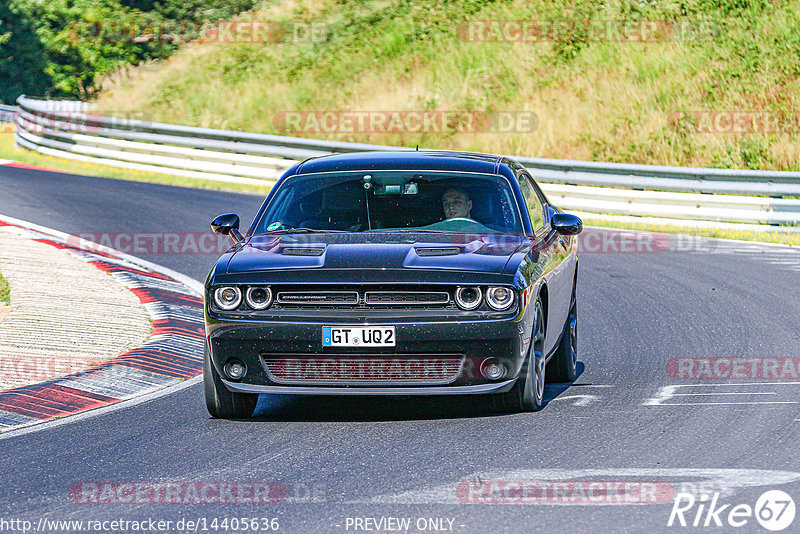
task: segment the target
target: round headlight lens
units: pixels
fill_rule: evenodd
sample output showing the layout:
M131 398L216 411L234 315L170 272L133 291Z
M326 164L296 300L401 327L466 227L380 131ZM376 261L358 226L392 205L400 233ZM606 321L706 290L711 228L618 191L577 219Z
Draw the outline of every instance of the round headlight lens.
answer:
M505 287L490 287L487 291L486 299L488 304L493 310L502 311L509 309L512 305L514 301L514 291Z
M482 298L482 293L479 287L458 287L456 291L455 298L456 304L461 308L465 310L472 310L476 308L480 305Z
M249 307L256 310L262 310L268 308L272 301L272 293L270 288L266 286L252 286L247 289L246 296L246 302Z
M216 289L214 293L214 300L218 307L223 310L228 311L232 310L238 307L242 300L242 294L240 288L233 286L225 286Z

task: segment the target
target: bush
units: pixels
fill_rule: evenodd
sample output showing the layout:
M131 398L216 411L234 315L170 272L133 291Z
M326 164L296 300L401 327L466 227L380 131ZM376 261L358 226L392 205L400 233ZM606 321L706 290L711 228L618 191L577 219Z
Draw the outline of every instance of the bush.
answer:
M135 65L145 60L166 58L177 49L178 43L169 36L156 33L149 38L134 40L134 36L148 33L148 29L164 27L168 23L198 23L229 18L242 11L253 7L255 0L51 0L45 2L34 0L12 0L0 4L0 77L4 82L0 87L0 102L12 104L21 93L43 96L87 99L96 92L99 78L124 64Z

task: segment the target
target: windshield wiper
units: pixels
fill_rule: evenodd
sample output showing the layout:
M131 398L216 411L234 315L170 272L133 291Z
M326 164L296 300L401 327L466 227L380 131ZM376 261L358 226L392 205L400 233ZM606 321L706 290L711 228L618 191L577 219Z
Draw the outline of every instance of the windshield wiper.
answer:
M265 232L258 235L280 235L290 233L347 233L347 230L316 229L303 227L297 228L288 228Z
M401 228L396 229L387 229L383 231L388 232L414 233L459 233L447 230L428 229L416 228L407 228L405 229Z

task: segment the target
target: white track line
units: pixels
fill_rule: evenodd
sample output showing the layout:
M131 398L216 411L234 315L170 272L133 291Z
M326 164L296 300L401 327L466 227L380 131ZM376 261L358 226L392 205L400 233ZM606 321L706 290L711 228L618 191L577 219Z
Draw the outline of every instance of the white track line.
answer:
M785 382L740 382L742 383L732 382L705 384L701 383L689 384L673 384L668 387L713 387L736 386L757 386L772 385L795 386L800 386L800 381L787 381Z
M57 419L42 422L36 421L29 426L25 426L3 432L0 436L0 440L11 438L36 432L67 424L75 423L89 418L103 415L121 409L125 409L157 399L161 397L175 393L192 386L202 381L202 374L173 386L168 386L159 390L126 400L109 405L89 410Z
M781 404L798 404L800 401L753 401L749 402L707 402L685 403L662 403L654 404L657 406L689 406L734 405L758 405Z
M775 392L716 392L712 393L673 393L672 396L711 396L718 395L722 396L735 395L773 395L778 394Z
M696 384L674 384L660 387L654 396L641 403L645 406L694 406L741 405L774 404L799 404L800 401L778 401L720 402L707 402L696 399L700 402L687 402L683 403L671 402L665 402L677 397L707 396L748 395L769 395L778 394L774 392L746 391L732 391L700 392L678 393L679 388L694 387L717 388L721 387L764 386L800 386L800 382L769 382L757 383L748 382L742 383Z

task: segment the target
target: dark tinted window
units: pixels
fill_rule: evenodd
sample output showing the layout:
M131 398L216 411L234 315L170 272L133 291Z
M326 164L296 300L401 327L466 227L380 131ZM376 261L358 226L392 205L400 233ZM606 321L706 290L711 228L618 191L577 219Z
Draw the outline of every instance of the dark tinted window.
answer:
M531 222L534 233L544 226L544 209L541 200L537 194L531 178L523 172L520 176L520 187L524 197Z
M302 175L289 178L280 187L256 225L254 234L282 229L303 228L357 232L389 230L435 230L472 233L521 233L522 229L518 208L508 181L503 176L463 173L404 171L355 172Z

